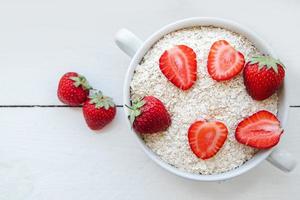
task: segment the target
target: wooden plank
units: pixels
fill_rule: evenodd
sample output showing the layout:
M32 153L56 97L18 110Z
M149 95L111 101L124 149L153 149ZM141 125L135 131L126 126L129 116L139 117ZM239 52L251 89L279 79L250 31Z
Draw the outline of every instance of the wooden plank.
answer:
M143 153L135 139L126 127L122 109L118 109L118 114L116 120L104 130L99 132L90 131L85 125L79 108L0 108L0 115L0 199L4 200L31 199L29 200L52 199L86 199L90 200L107 199L200 199L226 199L230 200L241 199L283 199L288 196L299 197L300 171L299 167L290 174L285 174L276 169L266 162L250 172L235 179L220 184L195 182L179 178L158 167ZM295 155L299 152L300 135L298 135L300 115L300 109L294 107L290 112L288 127L282 141L282 145Z
M296 19L300 18L299 9L300 5L296 3L285 3L269 1L259 2L259 6L255 8L257 13L264 13L271 3L273 8L266 18L259 15L250 15L243 11L246 7L235 0L234 5L241 7L232 7L225 3L221 6L215 6L216 2L212 1L175 1L169 0L162 2L158 0L142 3L136 0L126 1L118 1L114 0L108 1L103 5L100 1L92 0L78 3L65 1L51 1L40 3L36 1L25 1L28 3L0 2L0 22L1 26L0 39L1 90L0 105L7 104L60 104L55 95L58 79L62 74L68 71L76 71L85 75L95 87L103 90L107 95L111 95L118 104L122 104L122 90L124 75L130 60L115 45L113 41L114 35L119 28L126 27L132 30L143 39L147 37L159 28L168 23L191 16L214 16L232 19L244 24L257 32L270 43L278 53L279 57L286 63L288 70L288 84L290 105L300 105L300 88L296 87L300 73L298 67L300 51L298 45L300 41L298 28Z

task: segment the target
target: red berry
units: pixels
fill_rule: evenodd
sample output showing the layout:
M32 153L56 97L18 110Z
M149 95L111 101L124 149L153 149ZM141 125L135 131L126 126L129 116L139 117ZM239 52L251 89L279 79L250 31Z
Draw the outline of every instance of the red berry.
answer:
M78 74L74 72L68 72L62 76L59 82L57 93L57 95L60 101L65 104L73 106L79 105L83 103L87 98L89 94L89 89L91 88L88 83L84 76Z
M283 83L285 72L283 65L280 61L268 56L260 56L256 57L253 57L250 62L246 63L243 75L244 79L244 83L249 94L253 99L258 100L262 100L266 99L275 93Z
M197 65L196 54L193 50L193 49L185 45L177 45L165 51L162 55L159 60L159 64L161 72L165 75L167 79L177 87L183 90L187 90L191 88L195 82L197 78Z
M238 142L256 148L260 149L264 149L272 147L276 145L280 141L280 137L283 132L282 128L280 127L280 123L276 116L266 110L262 110L254 114L240 122L237 127L235 132L235 136Z
M84 102L82 110L83 110L83 114L87 124L92 130L99 130L101 129L108 124L113 120L116 114L116 108L111 98L104 96L103 96L101 92L97 92L91 96L88 100Z
M129 117L132 125L136 132L144 134L149 134L164 131L169 127L171 123L171 119L169 114L162 102L158 99L152 96L146 96L142 99L136 100L132 102L132 106L128 108L130 108L130 115Z
M189 127L188 134L188 139L190 147L194 154L198 157L202 159L207 159L213 157L220 149L223 145L226 139L228 134L228 130L225 124L219 121L200 121L200 120L195 122Z
M228 80L239 74L243 68L245 63L244 57L242 53L234 49L227 41L223 40L215 41L212 45L208 56L207 66L208 72L213 79L217 81L221 81Z

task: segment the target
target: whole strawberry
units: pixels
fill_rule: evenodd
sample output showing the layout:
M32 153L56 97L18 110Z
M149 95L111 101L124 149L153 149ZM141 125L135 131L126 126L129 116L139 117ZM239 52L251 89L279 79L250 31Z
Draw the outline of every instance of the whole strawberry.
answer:
M284 65L280 61L269 56L258 56L252 58L245 66L243 74L244 79L244 83L249 94L253 99L258 100L262 100L266 99L275 93L279 88L282 84L284 79L285 74Z
M98 92L96 92L85 101L82 108L84 117L87 124L92 130L99 130L101 129L108 124L113 120L116 114L116 108L114 103L110 97L104 96L103 95L99 90Z
M136 132L144 134L148 133L149 134L164 131L169 127L171 123L171 119L169 114L162 102L158 99L152 96L146 96L142 99L134 100L131 107L127 107L130 109L130 114L129 118L133 128L134 128Z
M86 79L84 76L80 75L75 72L68 72L62 76L59 82L57 93L59 100L64 103L68 105L74 106L82 104L87 98L89 94L89 91L91 88Z

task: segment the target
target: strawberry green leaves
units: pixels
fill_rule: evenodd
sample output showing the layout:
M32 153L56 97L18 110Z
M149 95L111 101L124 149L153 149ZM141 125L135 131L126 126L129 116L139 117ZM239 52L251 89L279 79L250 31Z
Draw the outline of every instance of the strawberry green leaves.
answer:
M87 80L84 76L80 75L76 76L73 76L68 79L70 79L74 81L74 86L76 87L83 86L81 87L85 90L89 90L93 88L89 85L89 84Z
M108 97L103 95L101 91L97 91L89 97L90 99L89 103L91 104L95 104L95 108L100 108L104 107L107 111L110 107L114 107L115 105L112 99L113 98Z
M130 109L129 119L131 124L132 126L133 124L133 123L136 117L137 117L141 114L141 110L140 109L144 106L146 102L144 101L140 98L137 99L133 100L132 101L132 106L129 106L125 105L126 107Z
M256 57L252 57L250 61L250 64L258 64L258 69L260 70L264 67L268 68L266 69L270 69L272 68L277 74L278 72L278 65L281 65L284 69L284 66L282 62L278 59L273 58L270 56L254 56Z

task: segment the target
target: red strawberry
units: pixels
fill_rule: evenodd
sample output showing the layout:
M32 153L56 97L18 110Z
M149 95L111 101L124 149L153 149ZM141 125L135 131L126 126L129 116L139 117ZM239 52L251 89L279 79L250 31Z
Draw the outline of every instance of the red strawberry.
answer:
M228 134L228 130L225 124L219 121L196 121L189 127L188 134L188 139L190 147L194 154L198 157L202 159L207 159L213 157L220 149L223 145L226 139Z
M228 80L239 74L243 68L245 63L244 57L242 53L234 49L227 41L223 40L219 40L219 41L214 42L210 49L210 51L208 57L207 66L208 72L213 79L217 81L221 81Z
M83 104L83 114L87 124L92 130L97 130L101 129L113 120L116 114L116 109L115 105L110 97L103 96L101 92L100 91L95 93Z
M87 98L89 94L89 89L91 89L85 77L74 72L68 72L62 76L59 82L57 93L59 100L64 103L68 105L74 106L82 104Z
M192 87L195 82L197 78L197 65L196 54L193 50L193 49L185 45L177 45L165 51L162 55L159 60L159 64L161 72L165 75L167 79L177 87L183 90L187 90Z
M238 142L256 148L260 149L264 149L269 148L275 146L279 142L281 134L283 133L283 129L280 127L280 123L276 116L265 110L263 110L256 113L245 119L239 123L236 129L235 136Z
M171 123L171 119L169 114L162 102L158 99L152 96L146 96L142 99L134 100L131 107L126 106L130 109L130 114L129 118L132 125L136 132L144 134L148 133L149 134L164 131L169 127Z
M269 97L275 93L279 88L282 85L285 74L284 65L280 61L269 56L258 56L252 58L245 66L243 74L244 79L244 83L249 94L253 99L258 100L263 100Z

